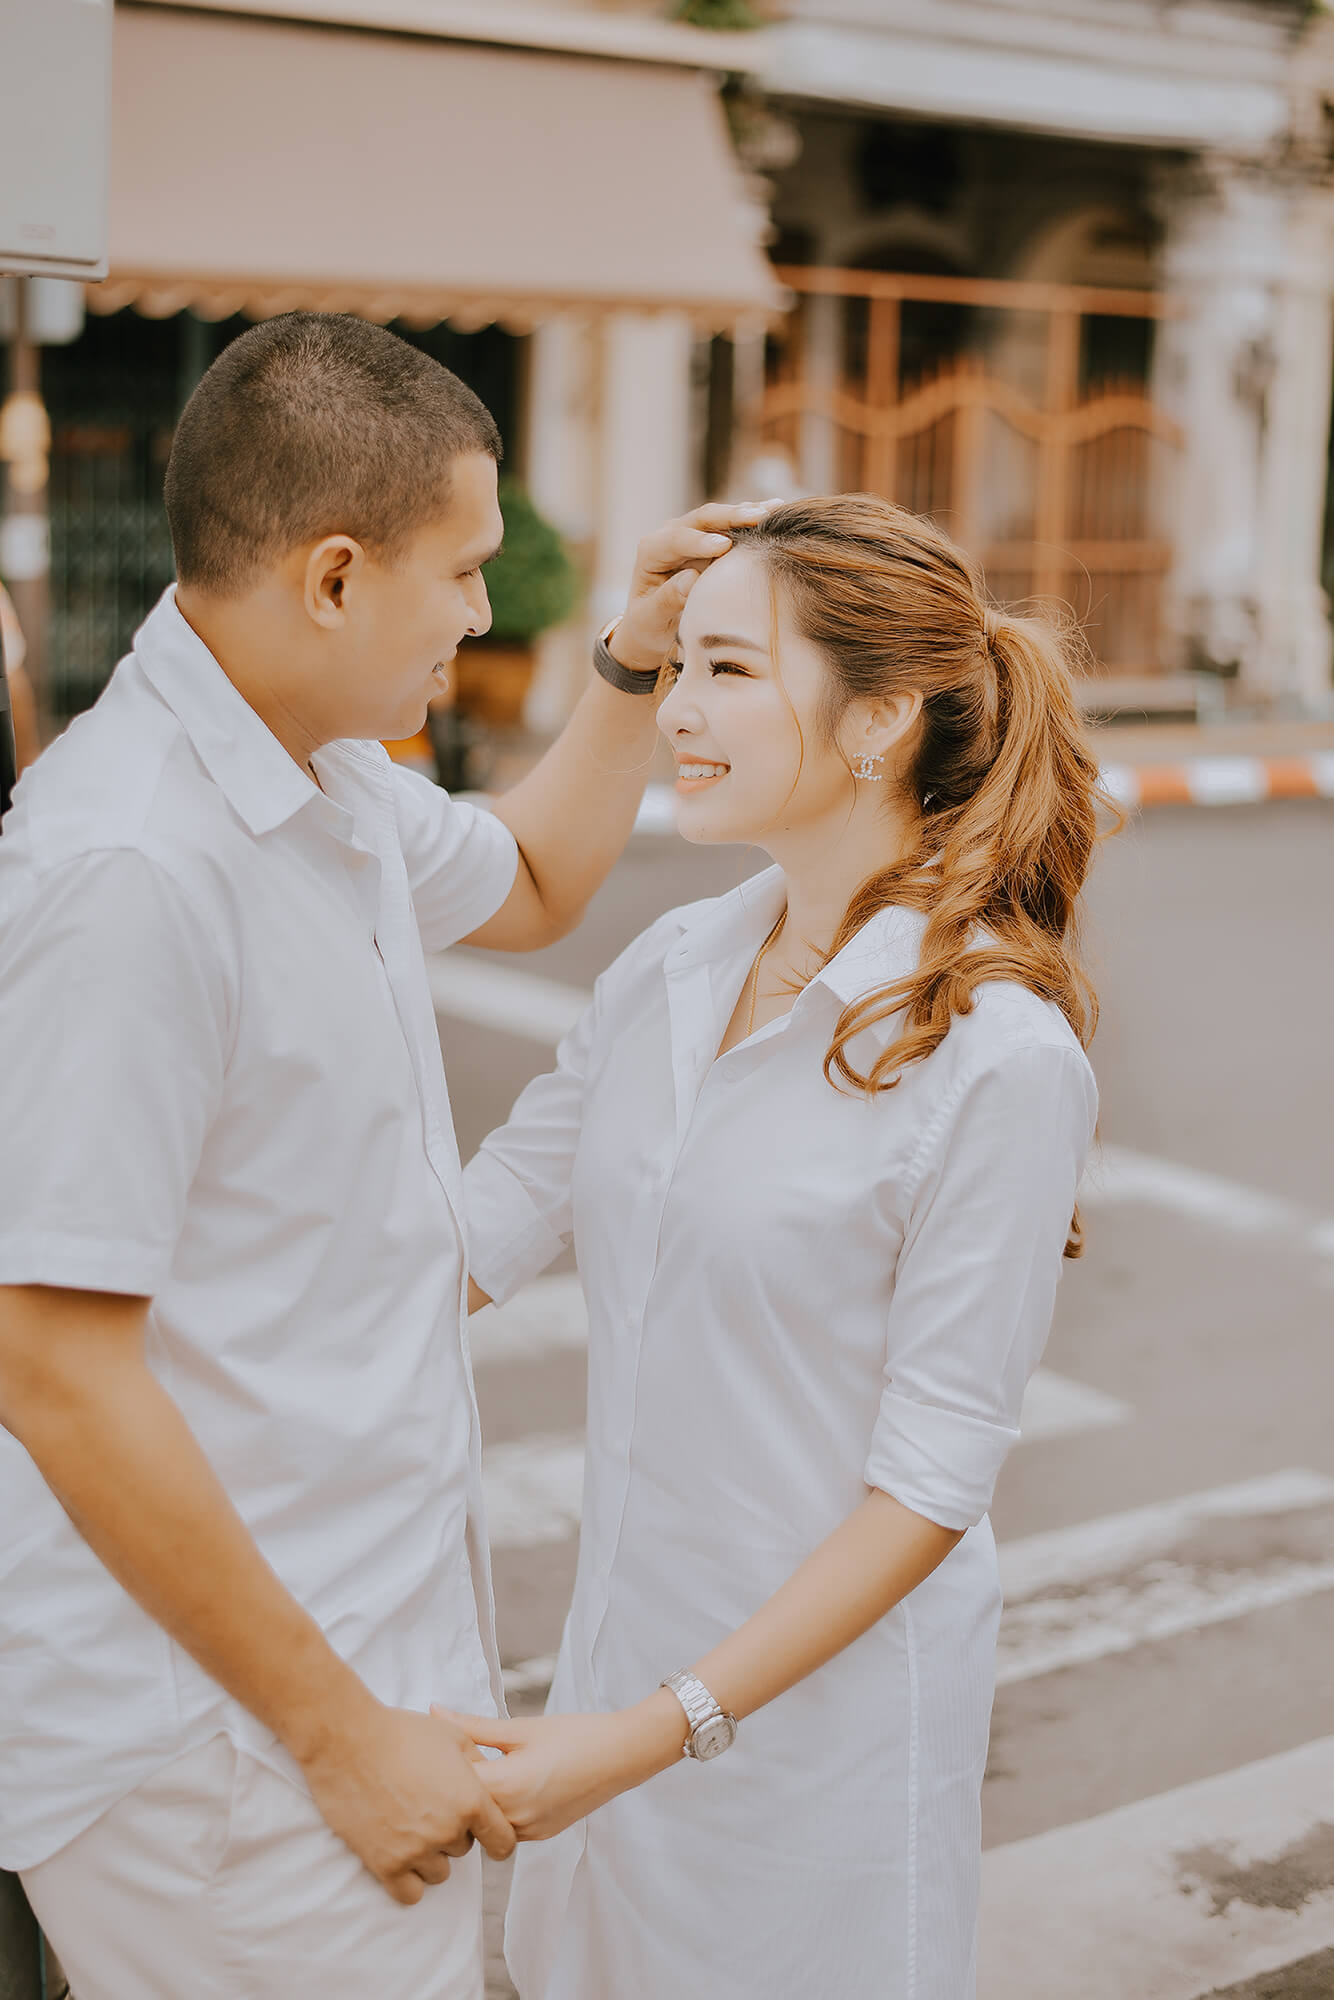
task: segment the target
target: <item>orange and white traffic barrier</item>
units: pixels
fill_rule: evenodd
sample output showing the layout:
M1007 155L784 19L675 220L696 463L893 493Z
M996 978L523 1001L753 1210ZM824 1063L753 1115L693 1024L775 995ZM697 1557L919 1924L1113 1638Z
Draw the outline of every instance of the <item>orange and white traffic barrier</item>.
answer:
M1110 762L1102 768L1103 786L1125 809L1161 804L1229 805L1298 798L1334 798L1334 750L1287 756L1233 755L1202 755L1168 763L1125 764Z

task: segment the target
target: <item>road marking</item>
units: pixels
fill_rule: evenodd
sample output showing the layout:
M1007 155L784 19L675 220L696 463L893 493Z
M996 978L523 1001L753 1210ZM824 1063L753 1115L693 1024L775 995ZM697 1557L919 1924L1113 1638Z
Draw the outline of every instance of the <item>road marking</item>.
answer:
M1311 1471L1293 1469L1000 1544L999 1559L1005 1602L997 1653L997 1684L1002 1686L1128 1651L1146 1642L1179 1636L1261 1609L1334 1589L1334 1481ZM487 1449L483 1473L493 1546L498 1550L528 1549L571 1539L578 1534L582 1503L583 1443L577 1432L533 1436Z
M1104 1145L1091 1163L1080 1189L1080 1201L1086 1205L1138 1204L1163 1209L1235 1234L1286 1241L1322 1257L1334 1257L1334 1222L1288 1200L1208 1172L1117 1145Z
M541 1546L575 1537L580 1526L583 1480L583 1438L580 1432L531 1435L484 1449L483 1476L491 1541L496 1549L521 1549ZM1128 1406L1040 1369L1025 1404L1025 1438L1049 1437L1123 1421L1130 1414ZM529 1329L521 1326L514 1345L503 1351L505 1360L528 1360L553 1348L542 1338L554 1323L544 1316ZM555 1294L566 1317L561 1326L562 1344L574 1321L573 1300L567 1287ZM496 1349L478 1341L474 1355L479 1364L496 1360ZM1030 1423L1027 1410L1036 1396L1036 1414ZM570 1339L567 1352L583 1343Z
M575 1024L591 1000L590 992L521 969L503 965L473 953L455 950L427 956L429 984L436 1013L505 1032L554 1048Z
M533 1695L545 1696L549 1691L554 1675L558 1657L554 1654L533 1657L503 1669L503 1684L507 1699Z
M487 1448L483 1455L483 1483L491 1545L497 1549L527 1549L573 1538L579 1531L582 1504L584 1444L580 1433L538 1434Z
M1029 1443L1118 1425L1129 1421L1134 1412L1129 1404L1104 1392L1040 1366L1030 1379L1023 1403L1020 1422L1021 1442Z
M978 2000L1197 2000L1221 1987L1277 1969L1334 1946L1334 1736L1293 1751L987 1852L983 1859Z
M1097 1152L1081 1185L1080 1200L1089 1207L1136 1203L1178 1214L1234 1234L1285 1242L1334 1263L1334 1221L1287 1199L1206 1171L1112 1143ZM507 1032L554 1049L591 1002L592 992L459 950L429 956L428 971L436 1013Z
M1005 1604L998 1645L997 1684L1004 1685L1130 1650L1145 1642L1169 1638L1288 1601L1334 1589L1334 1479L1295 1469L1004 1543L998 1549Z
M996 1654L996 1687L1104 1658L1334 1588L1334 1479L1296 1468L1257 1478L1000 1544L1000 1576L1006 1599ZM513 1546L539 1546L577 1531L581 1487L571 1439L527 1440L533 1450L504 1445L485 1459L488 1499ZM538 1692L550 1683L550 1660L525 1660L513 1692ZM525 1509L539 1502L551 1512L537 1519Z
M470 1320L470 1340L476 1365L505 1365L539 1360L549 1355L581 1352L588 1344L588 1319L580 1281L576 1272L538 1279L521 1289L505 1306L484 1308ZM1032 1442L1124 1423L1134 1414L1128 1404L1106 1393L1041 1367L1030 1381L1021 1416L1022 1440Z

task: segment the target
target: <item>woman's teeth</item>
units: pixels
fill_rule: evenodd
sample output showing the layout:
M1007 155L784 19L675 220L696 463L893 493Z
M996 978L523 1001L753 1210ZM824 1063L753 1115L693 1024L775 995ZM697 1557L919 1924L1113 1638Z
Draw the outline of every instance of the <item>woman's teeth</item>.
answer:
M678 777L685 780L695 781L719 777L726 774L730 767L724 764L680 764L678 771Z

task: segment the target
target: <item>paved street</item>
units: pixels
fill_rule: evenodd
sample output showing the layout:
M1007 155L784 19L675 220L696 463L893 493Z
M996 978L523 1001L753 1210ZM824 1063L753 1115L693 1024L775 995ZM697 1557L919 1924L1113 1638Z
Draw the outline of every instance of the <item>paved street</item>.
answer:
M1094 1056L1103 1095L1103 1154L1086 1187L1089 1254L1065 1272L1051 1344L994 1509L1007 1591L989 1777L980 2000L1311 2000L1334 1993L1334 1393L1334 1178L1328 1026L1334 978L1334 806L1315 802L1148 810L1101 856L1090 941L1105 1004ZM518 1708L540 1705L573 1571L578 1518L584 1324L577 1278L560 1266L511 1307L474 1322L495 1539L502 1647ZM732 885L752 862L737 850L693 851L671 835L638 838L577 936L537 958L513 961L455 952L433 968L443 1043L465 1158L535 1071L610 955L664 907ZM497 1957L490 1995L510 1993Z

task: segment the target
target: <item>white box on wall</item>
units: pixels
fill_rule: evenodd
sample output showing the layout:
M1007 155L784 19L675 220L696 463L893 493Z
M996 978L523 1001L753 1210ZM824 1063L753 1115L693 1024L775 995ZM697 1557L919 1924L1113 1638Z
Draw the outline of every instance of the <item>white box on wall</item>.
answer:
M112 0L0 0L0 272L95 280L106 276Z

